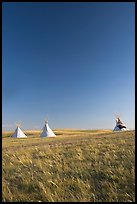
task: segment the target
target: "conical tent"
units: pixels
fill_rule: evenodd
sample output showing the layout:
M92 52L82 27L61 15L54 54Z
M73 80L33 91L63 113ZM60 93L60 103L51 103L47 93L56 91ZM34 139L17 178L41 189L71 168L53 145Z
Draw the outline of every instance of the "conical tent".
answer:
M14 138L27 138L27 137L20 128L18 125L15 131L11 137Z
M112 130L115 131L123 131L127 130L127 128L122 121L121 121L119 117L117 117L116 120L116 125L114 129Z
M40 137L56 137L56 136L50 128L48 124L48 121L46 121L44 126L43 129L42 134L41 132Z

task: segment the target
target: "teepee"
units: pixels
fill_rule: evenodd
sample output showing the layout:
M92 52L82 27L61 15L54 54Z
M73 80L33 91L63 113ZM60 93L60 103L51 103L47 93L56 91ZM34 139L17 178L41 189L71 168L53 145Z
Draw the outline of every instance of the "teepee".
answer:
M50 128L48 124L48 121L46 121L44 126L43 129L42 134L41 132L40 137L56 137L56 136Z
M129 130L127 128L122 121L121 121L119 116L117 116L116 121L116 125L113 130L114 131L122 131Z
M17 127L15 131L11 137L14 138L27 138L27 137L23 132L17 124Z

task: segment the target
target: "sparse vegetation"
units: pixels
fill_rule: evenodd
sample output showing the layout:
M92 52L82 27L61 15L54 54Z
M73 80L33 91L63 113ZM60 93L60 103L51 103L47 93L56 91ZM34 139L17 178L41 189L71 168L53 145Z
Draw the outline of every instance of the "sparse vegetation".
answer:
M3 134L2 155L2 192L3 196L2 200L5 202L20 202L27 201L36 202L40 201L63 202L80 201L91 202L135 202L135 180L134 176L135 160L134 156L135 146L135 132L133 131L122 132L102 131L60 130L56 130L57 138L39 138L39 132L32 133L28 132L28 138L24 139L17 139L9 138L10 134L8 133Z

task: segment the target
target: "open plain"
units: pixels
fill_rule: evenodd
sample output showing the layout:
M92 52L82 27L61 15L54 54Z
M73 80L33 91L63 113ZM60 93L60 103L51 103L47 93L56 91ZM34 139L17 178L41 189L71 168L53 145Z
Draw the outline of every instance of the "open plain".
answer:
M10 138L12 132L5 132L2 136L2 201L17 202L44 202L72 202L70 201L79 202L83 201L88 202L135 202L135 135L135 131L112 132L111 130L75 130L66 129L62 130L53 130L57 137L53 138L39 138L40 131L26 131L27 138L17 139Z

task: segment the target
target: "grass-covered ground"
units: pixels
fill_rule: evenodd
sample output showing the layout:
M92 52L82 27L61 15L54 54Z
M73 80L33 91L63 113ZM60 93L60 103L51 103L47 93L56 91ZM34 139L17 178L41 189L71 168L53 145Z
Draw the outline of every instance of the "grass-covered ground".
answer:
M76 130L55 130L56 138L39 138L39 131L34 132L30 131L26 132L29 138L23 139L14 139L10 137L11 133L3 133L2 146L2 187L3 201L19 202L24 201L35 201L68 202L74 201L82 202L80 201L91 202L135 202L135 172L134 174L135 166L135 157L134 153L135 149L135 131L117 132L113 132L110 130L98 130L94 131Z

